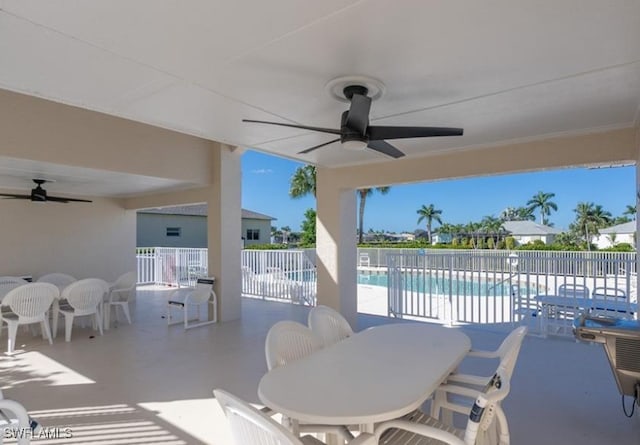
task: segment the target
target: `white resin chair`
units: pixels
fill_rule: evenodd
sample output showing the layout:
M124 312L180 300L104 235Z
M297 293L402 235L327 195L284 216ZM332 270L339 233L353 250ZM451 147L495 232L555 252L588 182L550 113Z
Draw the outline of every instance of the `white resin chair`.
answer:
M29 429L36 435L41 428L38 422L29 416L24 406L16 401L3 398L2 390L0 393L0 444L2 444L3 438L12 438L17 440L17 445L29 445L31 441L29 434L23 434ZM22 432L17 439L13 432Z
M274 324L267 333L265 344L265 351L267 366L269 370L282 366L306 356L322 348L322 344L321 340L312 330L300 323L293 321L281 321Z
M48 283L52 284L58 287L60 293L70 284L78 280L72 276L67 274L61 273L49 273L38 278L37 282L41 282Z
M265 352L267 364L269 370L282 366L300 359L322 348L322 341L311 329L296 321L281 321L274 324L267 333L265 344ZM325 433L334 434L348 440L353 437L346 427L333 426L329 425L301 424L294 420L283 417L283 424L287 425L296 434L302 432ZM273 414L267 407L263 412Z
M2 301L2 306L7 307L11 311L4 311L0 313L1 318L8 326L8 353L13 353L16 339L18 326L39 323L41 324L43 336L47 338L50 344L52 343L51 333L49 329L48 315L48 311L54 301L59 295L58 288L51 284L47 283L28 283L13 289L6 294Z
M109 330L110 324L110 320L112 308L115 310L116 319L117 321L117 308L120 307L128 323L131 324L131 318L129 308L129 302L132 295L135 291L137 283L137 271L133 271L121 275L114 283L110 284L107 298L104 304L104 328Z
M58 288L61 296L67 286L78 280L74 277L64 273L55 273L46 274L38 278L37 282L41 282L53 284ZM59 317L59 305L62 301L56 299L53 304L52 311L52 330L54 338L56 337L57 333Z
M239 398L223 390L217 389L212 392L224 411L228 420L234 440L236 445L322 445L324 443L310 436L297 437L284 427L265 414Z
M321 305L312 308L309 313L308 318L308 323L309 327L321 340L324 346L328 346L346 338L352 335L353 331L349 323L340 313L329 307Z
M101 335L103 335L102 322L102 316L100 308L103 301L104 295L108 292L109 288L108 284L102 279L90 278L77 281L71 284L65 288L61 296L66 301L60 304L60 311L65 317L65 342L71 341L71 336L74 318L93 315L98 329Z
M472 349L467 356L484 359L490 359L499 360L498 369L507 377L511 379L518 358L522 343L529 329L525 326L520 326L512 331L503 341L497 350L492 351L478 350ZM431 416L439 419L441 410L446 410L465 413L465 407L460 408L460 406L450 401L448 397L447 388L451 388L454 385L469 387L476 390L480 390L489 383L493 376L480 376L455 372L448 376L446 382L437 389L431 404Z
M183 288L175 290L169 297L167 303L167 312L166 316L168 325L184 323L184 330L207 325L212 324L217 322L217 297L213 289L214 278L198 278L195 288ZM207 303L212 306L213 312L213 320L201 321L200 308ZM174 321L172 315L172 309L177 309L182 310L182 315L181 319ZM189 307L196 307L197 315L195 319L189 319Z
M461 430L443 423L436 419L418 411L410 414L400 419L380 423L375 428L373 434L363 433L348 445L372 445L376 444L393 445L423 445L434 444L441 445L445 444L454 445L509 445L510 437L506 416L501 407L501 403L510 391L510 380L504 370L500 369L481 392L467 388L452 387L449 391L457 393L476 401L470 403L466 410L468 417L466 429Z

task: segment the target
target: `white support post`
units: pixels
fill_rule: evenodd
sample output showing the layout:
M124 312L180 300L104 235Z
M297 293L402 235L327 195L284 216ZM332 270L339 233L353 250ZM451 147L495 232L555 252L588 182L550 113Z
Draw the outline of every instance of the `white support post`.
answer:
M354 189L340 189L336 188L331 178L331 170L318 168L317 173L317 220L316 224L317 280L317 304L331 307L337 310L349 321L352 326L356 326L357 306L357 254L356 213L356 195Z
M212 156L212 182L207 200L208 208L207 218L208 234L208 275L215 277L214 289L218 299L218 320L227 321L239 319L241 314L241 293L242 289L241 266L241 198L241 172L240 159L242 151L237 148L221 144L213 149ZM213 319L214 313L211 307L209 313L209 320Z

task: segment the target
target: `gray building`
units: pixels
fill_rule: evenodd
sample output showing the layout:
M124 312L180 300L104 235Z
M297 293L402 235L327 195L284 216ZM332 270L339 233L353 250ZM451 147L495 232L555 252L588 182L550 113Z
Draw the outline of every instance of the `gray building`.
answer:
M200 204L140 210L137 214L137 247L182 247L207 248L207 204ZM270 216L248 210L242 209L241 229L243 241L245 246L270 243L271 222L276 219Z

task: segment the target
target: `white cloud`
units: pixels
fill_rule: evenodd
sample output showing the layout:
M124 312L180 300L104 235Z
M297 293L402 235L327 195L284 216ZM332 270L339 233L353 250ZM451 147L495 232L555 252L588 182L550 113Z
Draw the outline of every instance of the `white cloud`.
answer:
M257 174L269 174L273 173L273 170L271 169L255 169L250 171L252 172L250 173Z

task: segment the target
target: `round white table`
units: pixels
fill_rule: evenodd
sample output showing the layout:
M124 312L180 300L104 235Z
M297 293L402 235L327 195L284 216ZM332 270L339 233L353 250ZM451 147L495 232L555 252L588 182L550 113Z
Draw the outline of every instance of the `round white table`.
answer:
M419 407L458 365L472 347L469 338L459 330L425 323L397 323L370 328L294 362L270 371L261 379L258 390L259 397L265 405L291 418L305 423L337 425L367 425L400 417Z

